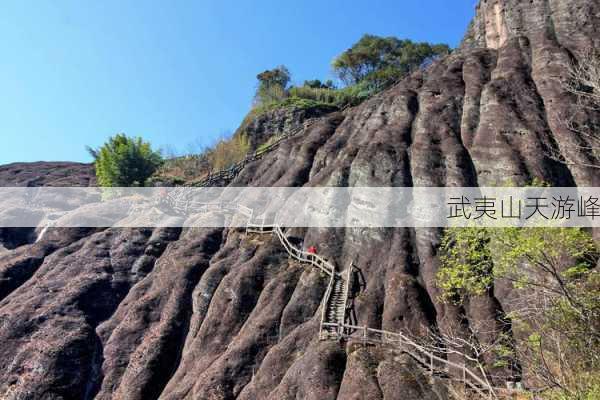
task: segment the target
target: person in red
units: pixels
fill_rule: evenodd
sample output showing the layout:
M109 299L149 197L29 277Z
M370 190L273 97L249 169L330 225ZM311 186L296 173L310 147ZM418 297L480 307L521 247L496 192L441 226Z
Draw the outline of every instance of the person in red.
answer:
M309 248L308 246L307 252L310 254L316 254L317 252L317 250L315 246L310 246Z

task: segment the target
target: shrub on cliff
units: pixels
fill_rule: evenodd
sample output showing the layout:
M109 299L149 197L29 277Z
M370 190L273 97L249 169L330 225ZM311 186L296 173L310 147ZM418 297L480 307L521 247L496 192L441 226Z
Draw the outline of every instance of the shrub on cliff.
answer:
M139 137L135 138L129 137L124 134L117 134L109 139L100 149L89 151L95 158L95 164L97 179L100 186L115 187L143 186L147 180L162 163L162 158L159 152L153 150L150 143L144 141Z
M233 135L223 135L212 145L203 149L196 154L190 154L178 156L173 155L165 160L150 179L153 182L167 182L178 185L183 184L194 184L204 179L211 173L229 168L234 164L244 159L251 149L249 137L242 133L237 133Z
M367 85L360 83L359 84L345 87L340 89L336 89L323 87L313 87L307 86L291 87L288 92L291 99L302 99L311 101L317 104L337 107L341 108L347 105L356 105L372 95L376 92L370 89Z
M250 148L249 139L244 135L235 135L228 139L224 138L218 141L213 148L207 152L207 157L213 171L225 169L235 163L243 160Z
M189 154L178 156L173 156L167 159L163 163L150 180L160 182L169 182L173 184L182 184L186 182L200 179L207 175L212 168L209 160L207 150L197 154Z
M251 115L256 116L273 109L284 108L302 108L325 107L340 108L348 104L355 105L373 94L372 90L362 83L338 89L331 80L323 82L318 79L306 80L302 86L288 86L292 76L284 65L270 70L265 71L257 75L258 85L255 97L255 103Z

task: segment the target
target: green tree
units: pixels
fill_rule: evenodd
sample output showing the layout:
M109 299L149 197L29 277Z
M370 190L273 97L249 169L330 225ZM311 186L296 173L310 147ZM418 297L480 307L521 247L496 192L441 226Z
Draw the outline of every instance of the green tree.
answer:
M283 64L273 69L264 71L257 75L258 83L255 99L256 103L261 104L266 104L283 100L287 94L286 90L291 79L290 71Z
M328 80L323 83L321 80L317 79L312 79L314 80L305 80L303 86L304 87L315 89L335 89L335 86L332 80Z
M162 158L159 151L154 151L149 143L144 141L139 137L134 138L126 136L125 134L117 134L109 139L100 149L91 151L88 149L95 157L95 165L97 178L99 186L115 187L143 186L147 180L162 163Z
M511 282L518 295L510 301L505 299L506 304L511 311L505 316L511 323L517 338L515 357L540 386L549 386L548 398L585 399L600 391L600 279L600 273L597 269L598 257L598 245L587 231L577 228L554 228L546 227L524 228L491 228L470 227L446 229L441 242L441 267L437 275L437 281L445 300L461 303L470 296L480 295L492 289L494 284L499 281Z
M356 43L333 60L332 66L335 74L347 85L354 85L364 81L377 88L382 88L405 76L412 70L421 66L429 60L441 55L449 53L449 47L444 44L415 43L410 40L403 40L393 37L382 37L366 34Z

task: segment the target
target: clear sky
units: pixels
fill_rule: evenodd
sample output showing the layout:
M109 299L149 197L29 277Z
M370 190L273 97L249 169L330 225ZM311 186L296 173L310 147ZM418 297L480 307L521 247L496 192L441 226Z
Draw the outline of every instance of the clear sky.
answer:
M289 68L296 84L312 78L331 79L330 61L338 54L349 47L365 33L458 45L474 12L475 0L217 0L119 1L5 0L0 7L0 38L2 57L0 64L0 164L18 161L58 160L91 161L84 146L98 147L112 134L120 132L149 139L157 147L169 146L180 152L211 143L220 135L234 131L249 109L256 84L256 73L281 64Z

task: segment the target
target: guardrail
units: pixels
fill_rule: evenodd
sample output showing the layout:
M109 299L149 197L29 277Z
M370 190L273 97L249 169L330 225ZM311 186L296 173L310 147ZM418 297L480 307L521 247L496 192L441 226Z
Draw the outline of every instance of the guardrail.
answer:
M347 324L324 323L323 325L335 328L338 333L338 336L351 341L360 341L364 343L383 344L388 344L398 346L400 351L405 352L425 366L427 366L432 374L438 372L449 373L451 368L455 369L462 372L462 379L463 383L484 397L491 397L495 398L494 389L488 381L472 371L465 364L459 364L436 355L425 347L417 343L405 335L399 332L394 332ZM435 365L436 362L444 367L442 368ZM353 331L353 333L344 333Z
M221 212L222 211L236 212L241 214L251 220L253 215L253 210L246 206L231 202L216 202L210 203L198 202L176 198L173 196L169 195L168 203L173 210L178 213L207 213L213 211Z
M266 224L253 224L249 223L247 226L247 232L252 233L260 233L275 232L281 244L282 244L289 256L298 261L308 263L316 267L329 276L336 274L334 265L332 264L324 258L320 256L297 248L288 240L280 226L276 224L264 225Z
M325 340L329 338L329 332L324 329L327 325L326 318L327 320L327 304L332 292L335 279L335 275L331 275L329 281L327 288L324 295L322 299L321 310L321 317L319 333L319 340ZM337 325L336 323L332 325Z
M342 315L337 317L339 321L341 316L341 322L345 322L345 317L346 311L348 307L347 304L349 296L351 283L352 283L352 273L354 268L354 264L352 262L347 269L347 275L345 281L345 286L343 296L343 302L342 309L339 311L343 314Z

